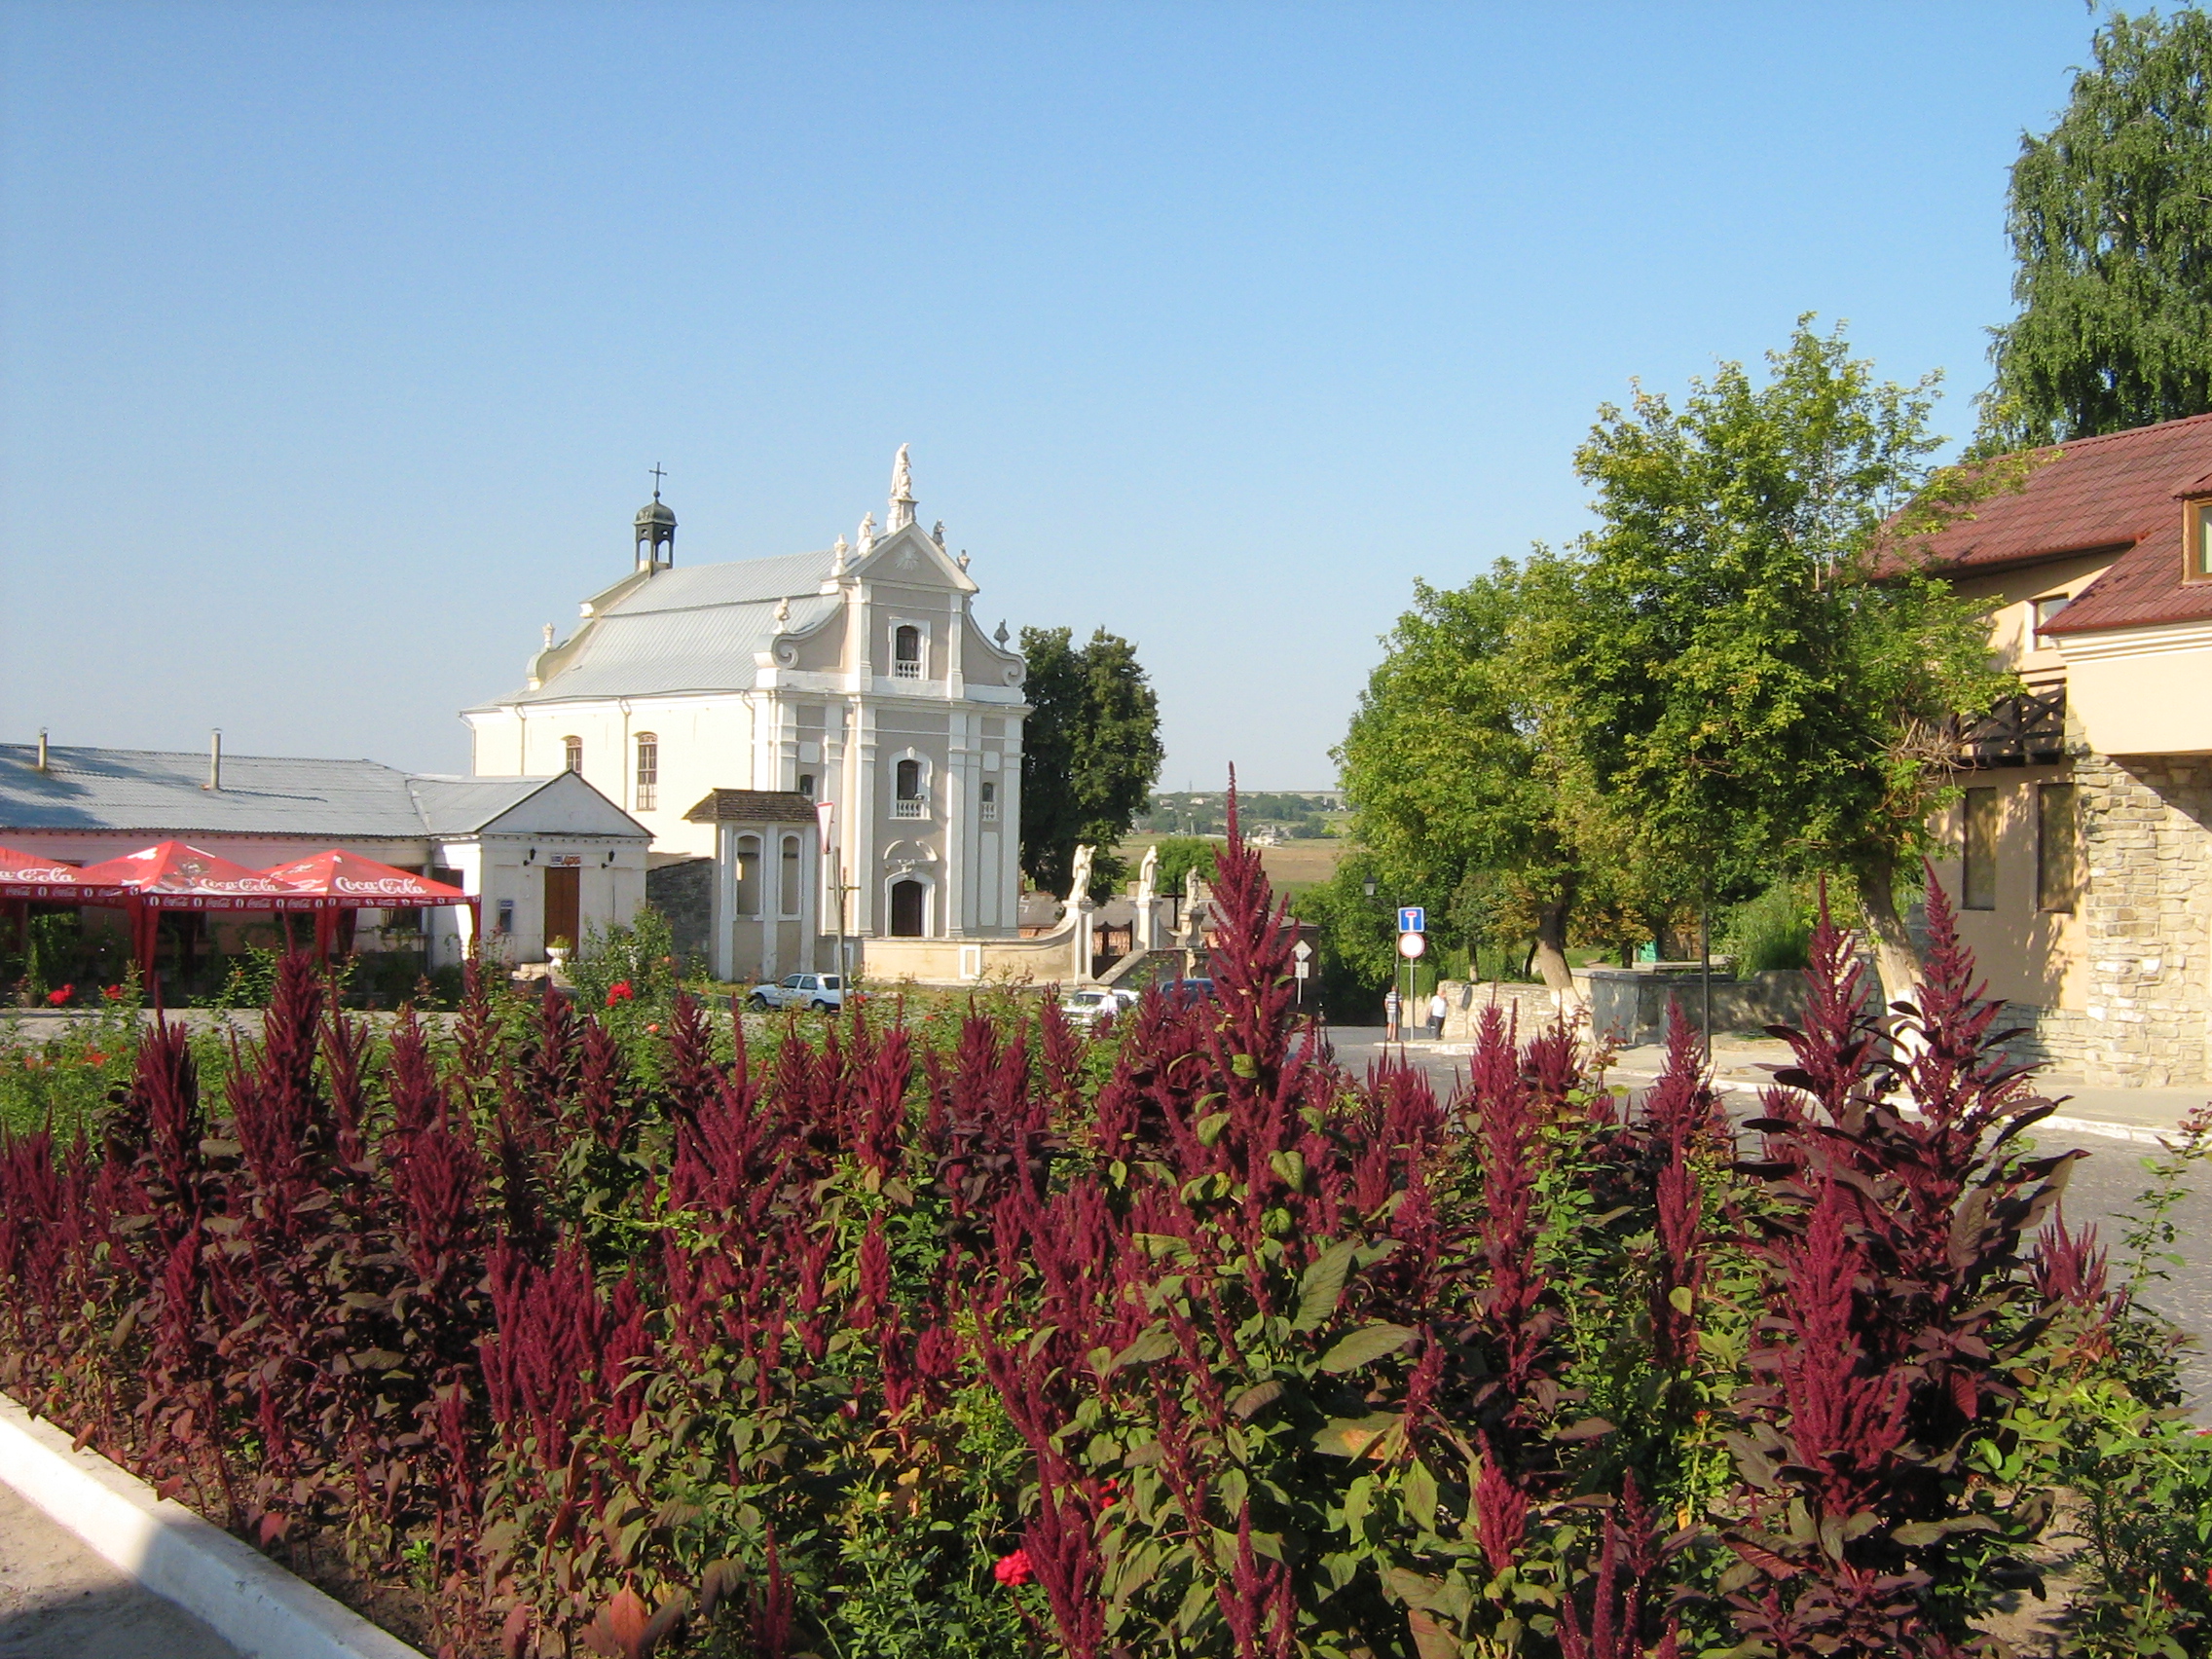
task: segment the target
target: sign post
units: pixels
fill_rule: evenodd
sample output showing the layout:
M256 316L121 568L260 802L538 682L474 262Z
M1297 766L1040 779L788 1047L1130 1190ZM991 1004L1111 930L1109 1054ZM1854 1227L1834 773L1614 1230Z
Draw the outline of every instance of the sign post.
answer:
M1297 1000L1299 1008L1303 1006L1304 985L1310 974L1310 959L1312 955L1312 948L1307 940L1300 939L1295 942L1292 953L1294 957L1294 976L1297 982Z
M1397 950L1404 967L1403 976L1405 987L1400 996L1400 1043L1402 1055L1404 1047L1404 1034L1413 1014L1413 992L1418 982L1414 966L1425 952L1425 906L1400 905L1397 912L1399 927Z

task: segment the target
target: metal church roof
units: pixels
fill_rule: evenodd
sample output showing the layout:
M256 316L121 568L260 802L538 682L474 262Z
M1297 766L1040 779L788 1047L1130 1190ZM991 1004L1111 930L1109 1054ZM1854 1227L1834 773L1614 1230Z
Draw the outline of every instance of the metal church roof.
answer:
M755 683L756 658L777 637L777 602L790 601L784 635L805 634L837 611L840 596L819 591L830 576L833 554L819 552L663 571L637 584L584 621L574 636L542 658L543 682L480 707L608 697L748 689Z

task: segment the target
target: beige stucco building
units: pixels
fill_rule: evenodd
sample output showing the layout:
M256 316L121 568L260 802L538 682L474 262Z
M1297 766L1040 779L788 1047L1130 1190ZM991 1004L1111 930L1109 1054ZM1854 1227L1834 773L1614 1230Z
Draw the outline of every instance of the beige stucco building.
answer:
M678 568L675 516L657 496L637 515L634 565L620 579L582 602L576 628L564 640L548 635L517 690L465 712L480 778L575 770L652 832L655 862L686 857L737 860L718 884L717 957L751 974L812 968L818 940L835 935L931 940L1014 939L1016 929L1023 665L1002 626L987 636L975 620L969 563L917 524L905 449L899 451L884 530L866 517L856 538L824 551ZM735 790L809 800L821 806L819 846L783 805L750 829L694 809Z
M2094 1085L2180 1086L2212 1082L2212 415L2066 444L2031 473L2025 486L1922 544L1960 592L1992 603L1994 648L2027 689L1960 735L1962 800L1946 817L1938 876L1962 905L1962 929L1995 993L2016 1004L2042 1053Z

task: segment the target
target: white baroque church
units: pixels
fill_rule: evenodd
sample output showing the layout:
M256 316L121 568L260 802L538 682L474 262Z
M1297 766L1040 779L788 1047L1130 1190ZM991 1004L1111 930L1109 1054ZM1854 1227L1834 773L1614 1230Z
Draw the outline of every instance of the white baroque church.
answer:
M872 514L828 550L678 569L675 516L658 493L636 516L634 568L582 605L574 632L560 640L550 625L519 690L466 711L477 776L540 776L574 770L650 830L654 855L716 857L724 864L723 896L752 893L757 915L800 919L815 937L1008 940L1017 936L1019 787L1024 666L1003 626L987 637L971 614L977 586L936 531L918 527L905 446L896 459L887 520L879 532ZM801 798L816 803L828 857L815 858L817 835L793 836L755 874L733 865L728 819L757 813L769 836L740 843L758 858Z

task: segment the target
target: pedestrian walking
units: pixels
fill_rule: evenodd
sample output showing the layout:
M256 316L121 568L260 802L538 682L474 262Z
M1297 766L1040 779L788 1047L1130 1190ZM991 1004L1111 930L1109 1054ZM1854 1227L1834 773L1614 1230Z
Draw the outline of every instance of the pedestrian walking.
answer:
M1448 1001L1440 989L1432 995L1427 1008L1428 1035L1432 1041L1440 1040L1448 1011Z
M1398 1042L1401 1011L1401 1001L1397 988L1393 985L1386 995L1384 1002L1385 1027L1385 1043Z

